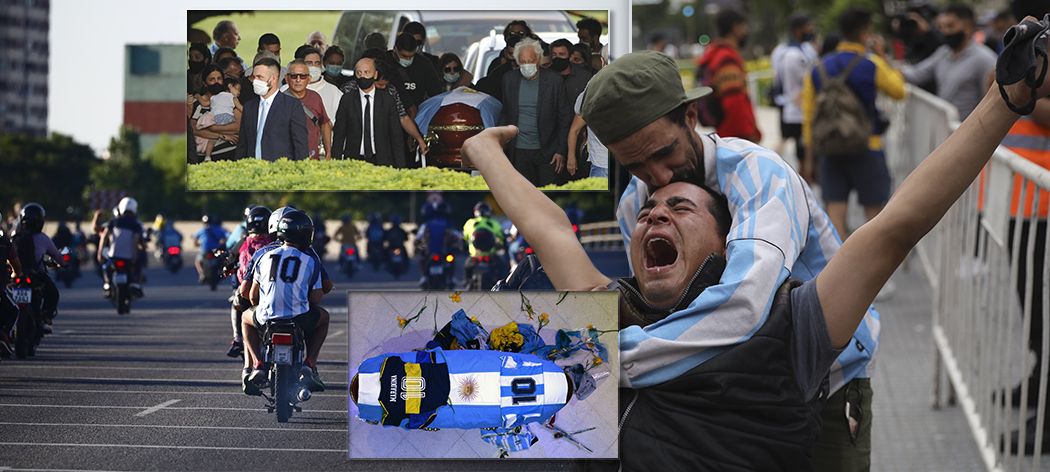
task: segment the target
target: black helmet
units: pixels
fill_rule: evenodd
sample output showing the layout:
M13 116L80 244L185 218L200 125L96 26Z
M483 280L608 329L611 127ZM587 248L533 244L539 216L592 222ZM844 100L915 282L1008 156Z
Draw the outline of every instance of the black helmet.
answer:
M491 215L492 209L486 202L482 201L477 203L474 207L474 213L475 217L487 217Z
M310 246L313 240L314 232L313 222L306 213L298 210L294 210L285 213L278 222L277 237L288 243L304 248Z
M19 220L20 224L23 228L31 233L40 233L43 229L45 218L45 210L39 203L29 203L22 207Z
M268 221L272 212L267 207L261 206L253 206L250 210L245 219L246 228L249 233L254 234L266 234Z

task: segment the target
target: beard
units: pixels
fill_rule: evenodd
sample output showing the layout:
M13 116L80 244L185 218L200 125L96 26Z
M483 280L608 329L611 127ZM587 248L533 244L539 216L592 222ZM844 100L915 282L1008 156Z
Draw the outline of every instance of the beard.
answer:
M687 165L675 170L672 176L671 183L680 182L691 183L700 186L706 186L706 179L705 170L702 159L703 157L703 152L697 141L694 131L689 130L690 135L688 139L692 155L687 157Z

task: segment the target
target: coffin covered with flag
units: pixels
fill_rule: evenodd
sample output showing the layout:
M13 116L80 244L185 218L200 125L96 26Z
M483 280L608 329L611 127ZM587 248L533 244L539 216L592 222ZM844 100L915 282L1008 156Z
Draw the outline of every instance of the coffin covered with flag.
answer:
M427 156L427 165L449 168L471 168L464 164L460 152L463 142L488 127L496 126L502 106L500 102L491 96L467 87L463 86L430 98L420 105L416 118L416 123L425 139L430 150Z
M571 380L561 367L550 361L528 354L481 350L445 350L438 348L433 350L385 354L365 360L351 381L351 399L357 405L359 418L374 424L412 429L428 428L441 429L453 428L462 429L511 428L516 426L547 421L567 403L573 392Z

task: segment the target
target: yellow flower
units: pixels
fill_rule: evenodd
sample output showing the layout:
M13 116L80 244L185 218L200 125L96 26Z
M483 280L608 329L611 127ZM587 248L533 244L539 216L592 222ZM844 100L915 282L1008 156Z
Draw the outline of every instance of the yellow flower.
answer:
M471 317L470 320L475 324L480 324L477 318L478 317Z
M597 366L602 364L603 362L601 358L596 356L593 359L593 366Z
M397 314L397 321L401 329L404 330L407 325L409 321L401 316Z
M588 324L587 327L588 330L593 329L594 329L594 328L593 324Z
M450 300L456 303L460 303L462 300L461 296L461 292L457 291L455 292L454 292L449 296Z
M540 314L539 320L541 323L545 323L549 322L549 315L546 311Z

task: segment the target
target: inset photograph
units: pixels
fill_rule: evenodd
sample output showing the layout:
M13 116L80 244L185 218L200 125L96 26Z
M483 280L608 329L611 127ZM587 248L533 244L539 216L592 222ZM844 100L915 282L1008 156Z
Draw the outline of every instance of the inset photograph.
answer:
M618 379L617 296L615 292L349 292L349 459L494 458L582 458L605 459L618 457L617 423Z
M488 190L486 182L461 152L464 141L490 126L517 125L521 134L506 145L506 155L532 184L550 190L608 190L608 158L606 149L589 132L579 113L579 99L592 76L609 62L608 11L257 11L229 12L189 10L186 110L189 135L187 189L204 191L369 190Z

